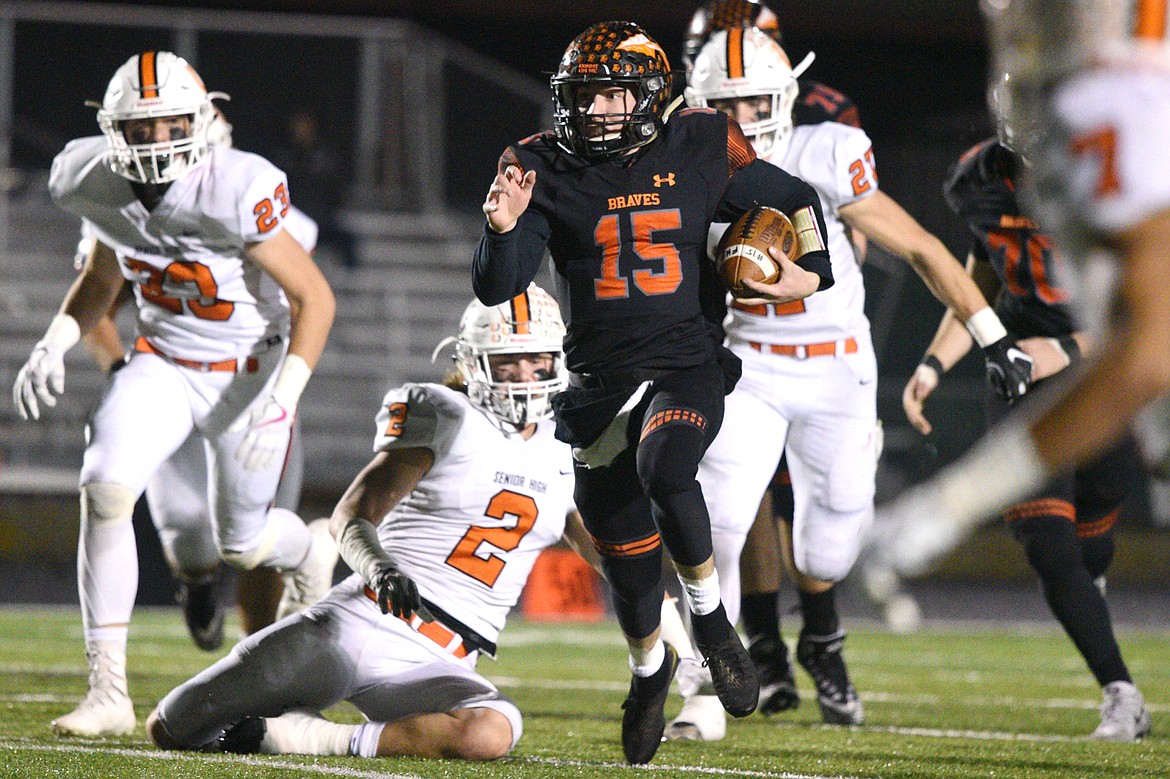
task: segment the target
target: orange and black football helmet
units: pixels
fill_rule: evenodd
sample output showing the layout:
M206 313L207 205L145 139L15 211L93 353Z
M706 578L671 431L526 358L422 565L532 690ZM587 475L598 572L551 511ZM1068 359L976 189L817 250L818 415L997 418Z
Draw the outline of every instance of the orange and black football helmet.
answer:
M653 140L664 121L671 95L670 66L664 50L639 26L630 22L610 21L596 24L577 36L565 51L557 71L551 79L554 102L554 123L559 144L565 151L592 161L598 161L622 155ZM578 91L584 87L594 88L599 85L611 85L629 89L634 97L634 106L628 113L597 116L582 108L577 98ZM586 129L595 127L600 122L621 129L599 135Z
M778 43L782 43L779 23L776 13L762 0L708 0L694 13L685 38L682 59L688 73L700 49L715 31L752 27L759 29Z

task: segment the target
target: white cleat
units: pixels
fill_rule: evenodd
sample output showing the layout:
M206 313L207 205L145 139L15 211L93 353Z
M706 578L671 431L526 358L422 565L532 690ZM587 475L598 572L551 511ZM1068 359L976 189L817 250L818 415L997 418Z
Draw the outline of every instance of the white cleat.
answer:
M726 713L718 697L714 695L694 695L687 698L678 715L667 725L664 735L664 740L707 741L720 741L726 736Z
M334 569L339 557L337 546L329 530L329 519L321 518L310 523L311 546L308 555L300 567L285 574L285 586L276 617L281 619L304 609L322 599L332 586Z
M1152 720L1142 695L1135 685L1129 682L1117 681L1106 685L1103 689L1103 702L1100 707L1101 723L1090 736L1090 739L1117 742L1133 742L1141 739L1151 731Z
M53 721L50 726L56 735L70 737L86 737L123 736L131 733L135 730L137 723L133 705L128 693L125 670L124 652L119 650L96 649L89 657L90 669L88 689L85 696L75 710Z

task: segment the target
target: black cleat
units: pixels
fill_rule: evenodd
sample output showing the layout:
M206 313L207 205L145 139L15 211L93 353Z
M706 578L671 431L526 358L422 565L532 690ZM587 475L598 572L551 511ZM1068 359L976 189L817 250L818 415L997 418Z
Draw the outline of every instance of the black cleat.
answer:
M205 651L216 651L222 646L224 635L224 610L219 598L219 587L220 577L218 573L210 578L193 582L181 581L177 599L182 607L186 625L190 635L196 646Z
M811 676L816 686L818 703L824 723L841 725L861 725L865 719L860 699L850 680L842 653L845 631L839 631L831 636L815 636L802 633L797 646L796 654L798 662Z
M220 751L225 753L240 754L255 754L260 753L262 742L266 732L266 723L264 719L259 717L247 717L228 728L218 739Z
M759 712L765 715L771 715L779 712L798 708L800 703L799 695L796 687L787 647L782 640L759 637L749 645L748 652L754 663L760 678Z
M704 664L710 670L715 691L726 711L734 717L743 717L752 713L758 705L760 692L759 677L754 664L733 626L728 622L724 608L721 604L716 610L706 615L692 614L693 633L696 646L705 659Z
M664 708L670 689L671 682L678 664L678 654L670 644L664 644L667 653L659 670L649 677L633 676L628 696L622 705L624 712L622 722L622 744L626 761L632 764L646 764L652 759L662 740L666 725Z

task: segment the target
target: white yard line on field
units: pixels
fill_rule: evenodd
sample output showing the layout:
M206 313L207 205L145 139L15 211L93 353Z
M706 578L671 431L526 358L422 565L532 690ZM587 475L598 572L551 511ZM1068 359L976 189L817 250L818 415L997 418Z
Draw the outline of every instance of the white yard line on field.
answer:
M81 744L40 744L17 741L0 741L0 749L16 752L27 751L66 753L96 753L169 762L242 764L263 768L276 768L326 776L348 777L354 779L425 779L417 775L361 770L340 766L329 766L297 763L243 756L161 751L103 746L100 741Z
M517 760L517 762L537 763L559 767L594 768L624 768L647 771L669 771L721 776L750 777L764 779L861 779L858 777L852 777L838 774L831 777L816 775L715 767L665 764L629 765L630 764L593 761L568 760L555 758L525 757Z

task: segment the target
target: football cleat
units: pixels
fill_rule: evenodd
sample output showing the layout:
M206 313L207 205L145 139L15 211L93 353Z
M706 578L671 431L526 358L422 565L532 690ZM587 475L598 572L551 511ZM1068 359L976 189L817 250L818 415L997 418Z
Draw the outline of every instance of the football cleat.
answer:
M714 695L692 695L686 699L678 715L667 725L664 735L664 740L705 741L718 741L726 736L726 713L718 697Z
M125 668L125 651L121 648L113 649L100 646L87 653L90 668L87 693L75 710L53 721L50 726L57 736L83 737L123 736L133 732L137 724L132 702L129 696Z
M1151 731L1152 720L1141 693L1132 682L1118 681L1106 685L1103 689L1103 702L1100 707L1101 723L1090 736L1090 739L1117 742L1133 742L1141 739Z
M770 715L783 711L798 708L800 701L795 682L787 647L783 641L763 637L759 637L748 646L748 653L755 665L760 678L759 711L765 715Z
M850 680L842 653L843 642L846 635L843 630L829 636L818 636L802 633L797 645L796 656L799 663L811 676L816 686L818 703L824 723L840 725L861 725L864 720L863 708L859 697Z
M321 518L310 523L311 546L308 555L299 568L285 574L285 588L278 609L277 618L281 619L304 609L322 599L332 586L334 569L339 557L337 546L329 530L329 518Z
M221 647L224 637L224 609L219 597L220 575L218 571L210 577L195 581L181 581L177 599L183 610L184 619L189 633L196 646L205 651L216 651Z
M666 725L664 708L679 658L674 648L665 642L665 656L662 666L655 673L648 677L633 676L628 696L623 703L622 736L623 752L628 763L635 764L646 764L652 759L662 741Z
M759 677L755 667L736 630L727 620L725 611L721 605L716 611L706 615L692 614L692 628L696 646L705 659L704 664L710 671L715 690L726 711L735 717L744 717L755 711L759 701Z

